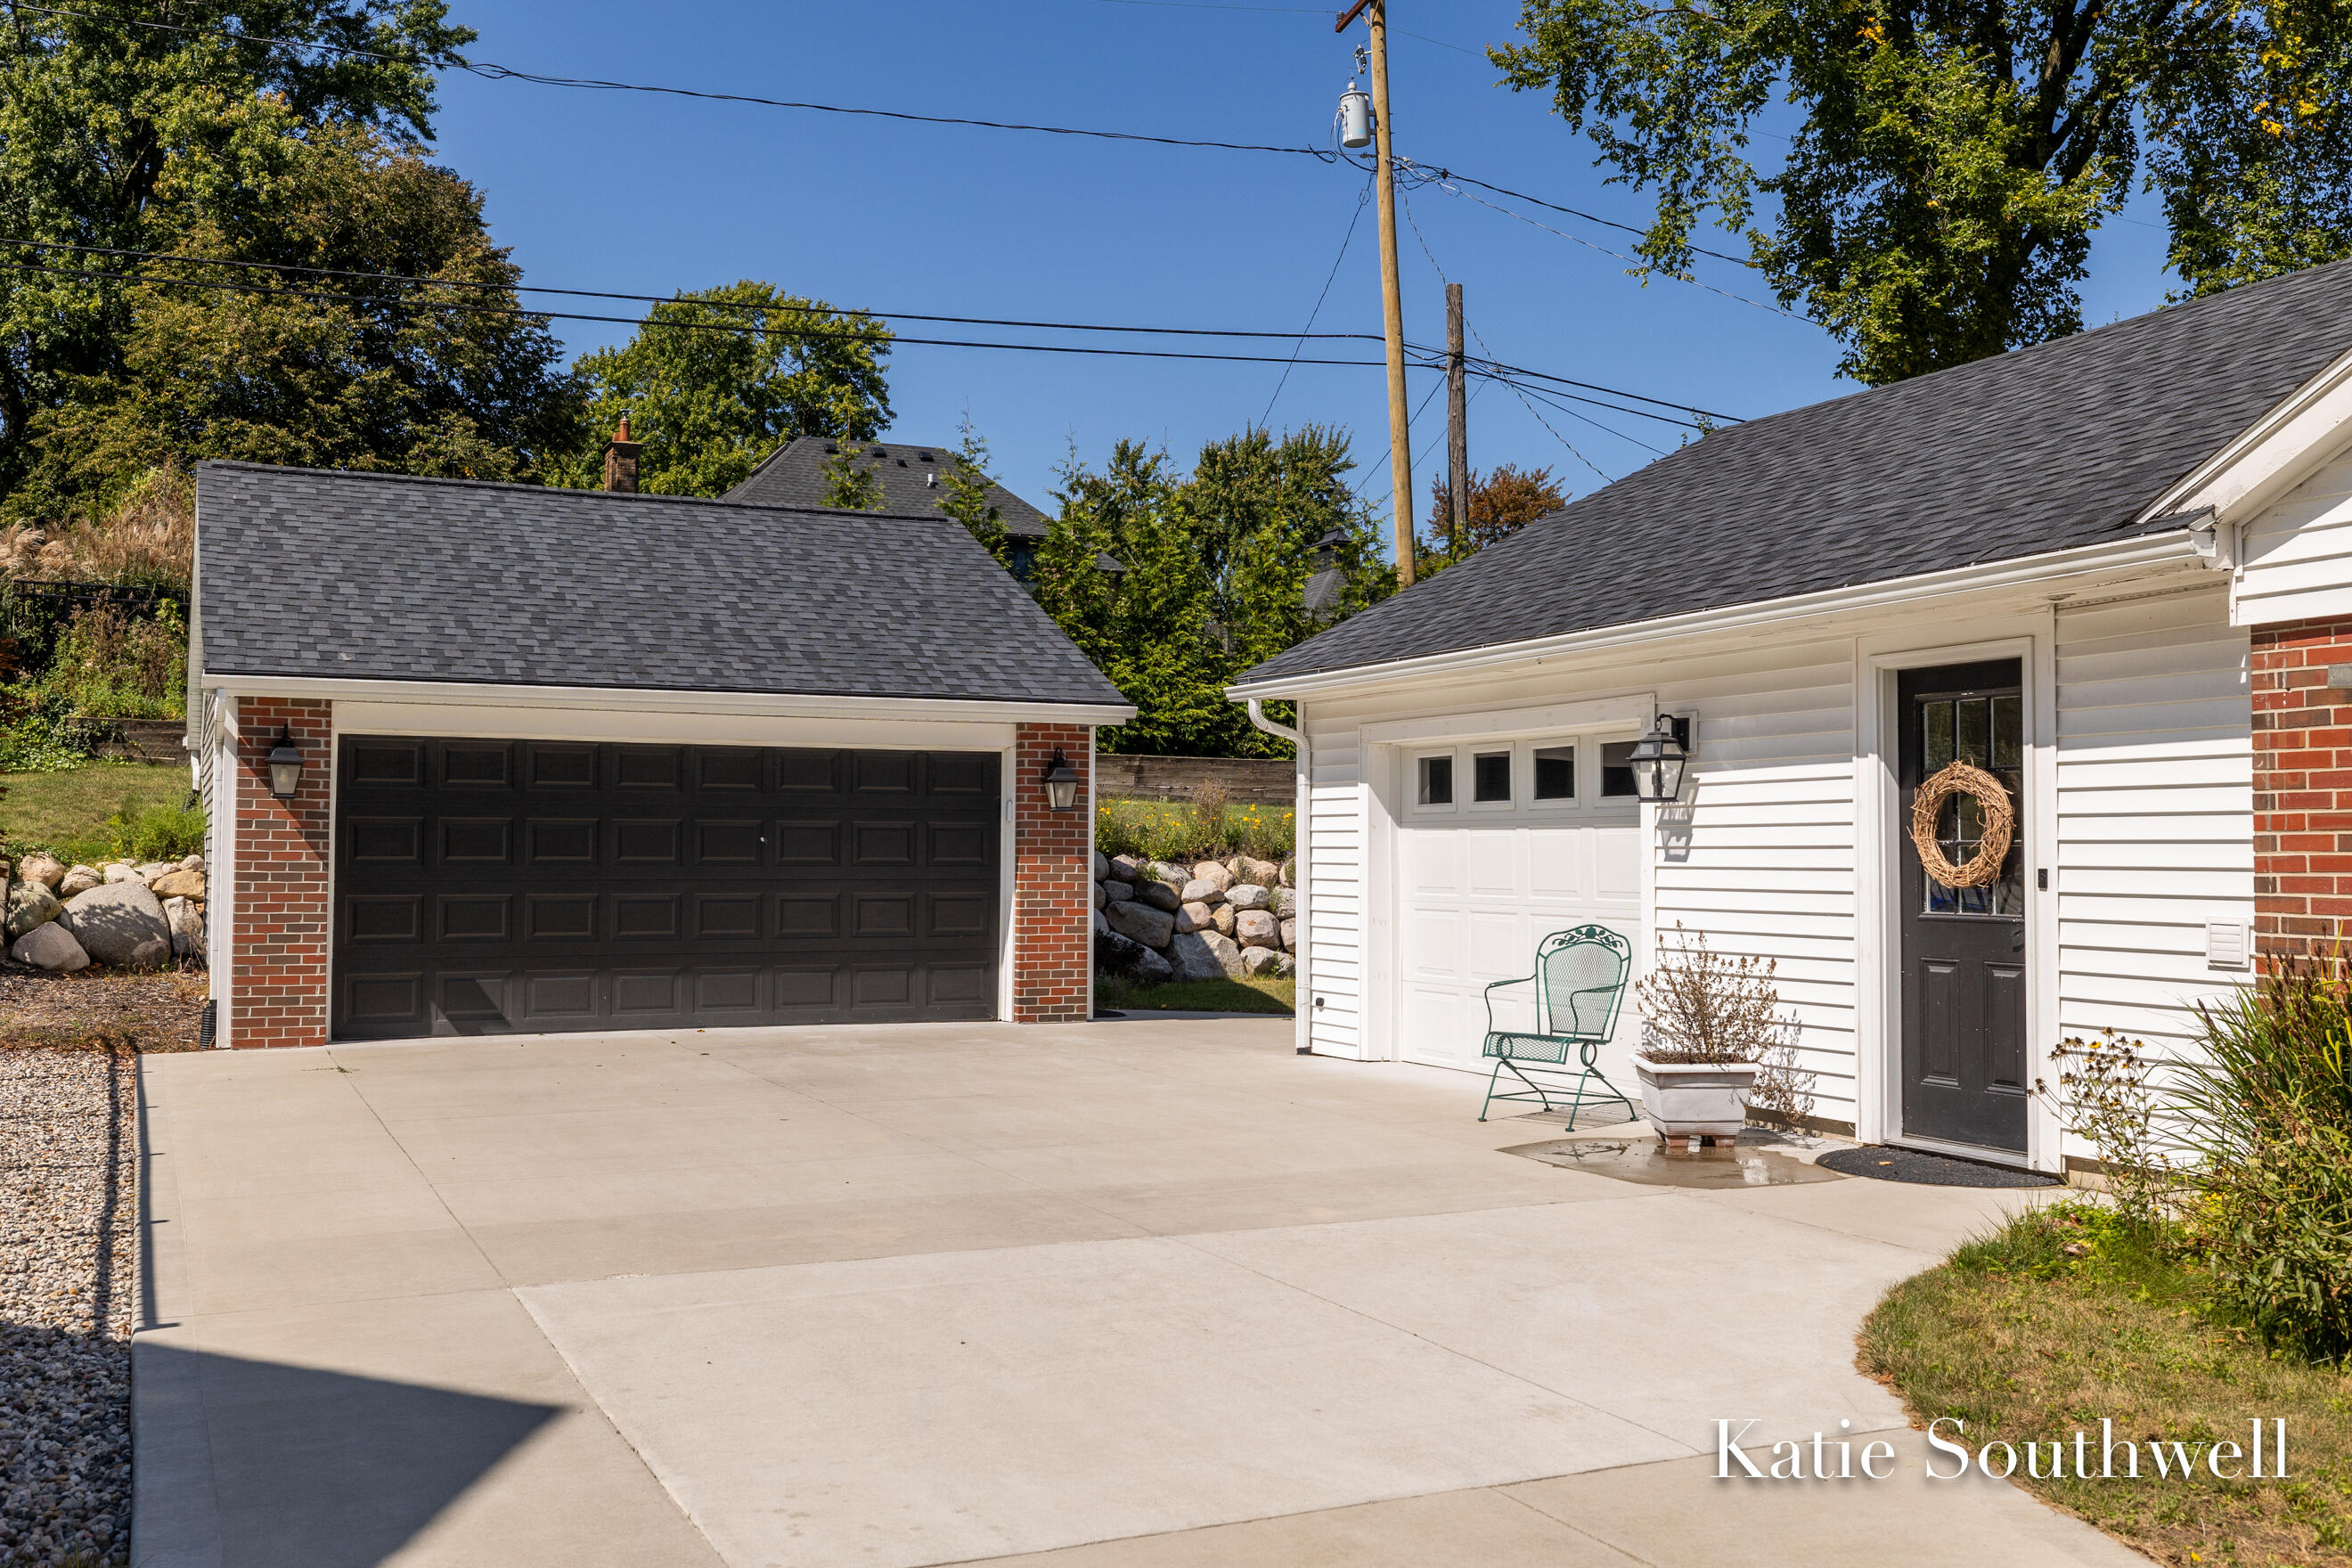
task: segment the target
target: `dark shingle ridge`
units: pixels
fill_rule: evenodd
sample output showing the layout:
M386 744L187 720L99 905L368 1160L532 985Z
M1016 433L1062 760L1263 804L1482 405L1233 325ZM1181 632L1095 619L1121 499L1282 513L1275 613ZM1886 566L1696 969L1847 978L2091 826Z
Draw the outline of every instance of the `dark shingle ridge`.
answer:
M2061 551L2119 537L2165 491L2352 348L2352 259L2249 285L1984 360L1759 418L1715 432L1530 525L1514 536L1244 673L1235 684L1250 684L1602 628Z
M708 500L409 476L206 462L198 466L199 644L206 674L1097 705L1124 700L985 549L949 518L740 504Z
M800 507L819 505L825 489L824 458L844 442L835 437L803 436L785 442L761 460L752 472L722 498ZM906 468L904 457L891 458L893 452L931 455L929 467L940 470L956 461L956 447L879 437L869 443L856 443L863 469L883 486L886 506L906 504L890 497L892 476L885 466L885 458ZM1012 538L1042 540L1049 531L1050 521L1044 512L990 476L982 475L989 501L999 510L999 525ZM927 489L921 513L940 515L944 492Z

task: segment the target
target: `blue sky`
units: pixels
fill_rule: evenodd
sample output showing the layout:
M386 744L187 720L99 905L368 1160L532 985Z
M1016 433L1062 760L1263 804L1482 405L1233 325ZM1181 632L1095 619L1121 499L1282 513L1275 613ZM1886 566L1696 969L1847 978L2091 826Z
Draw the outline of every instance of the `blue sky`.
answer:
M485 191L491 226L536 284L660 292L755 278L842 306L904 312L1299 331L1331 271L1365 176L1304 158L1168 148L488 81L459 72L444 81L437 154ZM1325 145L1361 25L1335 37L1330 12L1118 0L1055 0L996 6L899 0L842 4L625 5L595 0L456 0L454 16L481 33L472 57L525 69L854 105L1218 140ZM1442 268L1465 288L1466 314L1497 359L1558 374L1748 417L1855 390L1834 376L1835 345L1811 324L1670 279L1639 285L1612 257L1432 186L1406 196L1428 250L1400 226L1406 332L1420 342L1443 342ZM1098 468L1121 437L1165 446L1178 460L1265 416L1281 368L902 346L889 371L897 439L949 442L967 409L1005 483L1041 504L1070 454ZM1610 184L1540 97L1501 89L1480 47L1513 37L1517 7L1498 0L1392 1L1391 86L1400 153L1622 222L1645 221L1640 195ZM1614 434L1486 385L1469 408L1472 463L1549 467L1576 494L1632 471L1676 439L1675 427L1591 410ZM1299 366L1271 409L1276 428L1316 420L1352 431L1364 493L1385 515L1387 424L1381 371ZM2144 197L2099 237L2084 317L2092 325L2154 308L2167 293L2158 214ZM1320 331L1381 331L1375 226L1369 204L1316 324ZM1430 397L1413 429L1416 516L1444 447L1444 398ZM1530 208L1528 216L1613 251L1631 237ZM1703 280L1758 300L1768 297L1746 268L1706 262ZM557 323L574 353L625 337L627 328ZM1377 360L1378 344L1325 344L1307 353ZM1438 378L1412 374L1415 406ZM918 336L985 335L908 326Z

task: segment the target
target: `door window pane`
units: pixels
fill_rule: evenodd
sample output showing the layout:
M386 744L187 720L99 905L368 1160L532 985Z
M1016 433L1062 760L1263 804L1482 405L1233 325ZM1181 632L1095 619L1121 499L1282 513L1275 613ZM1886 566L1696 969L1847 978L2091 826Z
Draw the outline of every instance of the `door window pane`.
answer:
M1955 701L1955 752L1958 760L1981 768L1989 763L1990 756L1990 699L1969 698Z
M1991 700L1993 765L1999 769L2018 768L2021 763L2021 698L2016 695L1997 696Z
M1454 802L1453 759L1452 755L1434 755L1419 758L1419 784L1418 803L1423 806L1448 805Z
M1575 797L1575 746L1538 747L1534 752L1534 797L1538 800L1570 800Z
M1957 760L1986 770L2004 784L2013 814L2011 844L1999 879L1990 885L1958 889L1926 878L1925 913L2019 917L2023 913L2024 834L2021 798L2021 698L2016 693L1931 700L1918 707L1924 781ZM1958 795L1945 801L1937 824L1937 839L1944 858L1955 865L1965 864L1977 854L1984 828L1983 809L1971 796Z
M1511 798L1511 752L1479 752L1474 755L1474 801L1481 803L1508 803Z
M1604 797L1634 796L1636 791L1631 759L1635 742L1606 742L1601 748L1601 793Z

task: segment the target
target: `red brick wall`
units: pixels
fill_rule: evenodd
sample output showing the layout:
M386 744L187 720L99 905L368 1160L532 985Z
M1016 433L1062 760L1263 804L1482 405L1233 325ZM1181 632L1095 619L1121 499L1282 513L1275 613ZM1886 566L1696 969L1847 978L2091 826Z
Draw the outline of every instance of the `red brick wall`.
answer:
M229 993L224 1023L229 1044L238 1048L319 1046L327 1040L329 992L329 866L333 755L331 704L309 700L242 698L237 704L237 763L232 781L236 818L229 945ZM306 762L298 793L291 802L271 795L266 759L284 725Z
M1091 820L1086 775L1089 767L1090 730L1083 725L1022 725L1018 728L1013 776L1014 879L1013 1019L1018 1022L1080 1021L1088 1016L1092 952ZM1040 776L1058 748L1081 775L1076 805L1067 812L1050 811Z
M2352 694L2326 686L2328 665L2352 663L2352 617L2256 626L2252 637L2253 785L2257 954L2266 967L2279 959L2311 955L2345 939L2352 911Z

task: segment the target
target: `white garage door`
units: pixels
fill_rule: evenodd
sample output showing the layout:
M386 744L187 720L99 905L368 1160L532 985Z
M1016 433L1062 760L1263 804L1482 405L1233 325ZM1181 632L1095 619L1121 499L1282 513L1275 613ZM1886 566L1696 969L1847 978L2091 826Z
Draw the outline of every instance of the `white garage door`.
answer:
M1479 1054L1486 1025L1485 988L1490 982L1532 973L1535 951L1546 935L1590 922L1606 925L1626 939L1638 959L1648 938L1640 920L1639 808L1624 758L1633 738L1581 735L1402 751L1404 811L1399 823L1399 1052L1406 1060L1482 1071L1490 1066ZM1629 987L1614 1039L1600 1055L1601 1068L1628 1093L1633 1092L1627 1059L1637 1040L1634 1001ZM1528 1026L1525 1010L1497 1015L1504 1026Z

